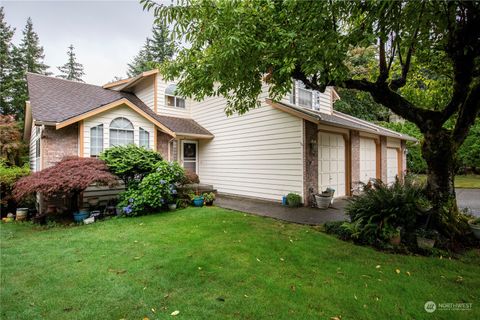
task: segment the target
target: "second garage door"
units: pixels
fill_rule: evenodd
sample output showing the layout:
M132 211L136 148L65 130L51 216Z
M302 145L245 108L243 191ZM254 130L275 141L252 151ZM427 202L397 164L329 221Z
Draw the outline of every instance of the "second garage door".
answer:
M331 188L335 189L335 196L344 196L346 187L345 170L345 142L343 136L339 134L324 133L320 131L318 138L318 178L319 190L323 191L327 188Z
M376 178L376 145L374 139L364 138L360 138L360 181L364 183L368 183L371 178Z

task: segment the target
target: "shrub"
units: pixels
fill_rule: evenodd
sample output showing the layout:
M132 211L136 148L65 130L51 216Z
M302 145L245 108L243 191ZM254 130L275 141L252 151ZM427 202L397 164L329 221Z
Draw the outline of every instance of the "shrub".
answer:
M21 178L28 175L30 172L28 165L24 165L23 167L11 166L10 167L5 164L5 162L0 159L0 206L5 207L7 212L15 210L15 200L14 202L12 194L14 183L17 182Z
M287 202L290 207L296 207L300 206L301 202L301 196L295 193L289 193L287 196Z
M41 192L47 199L52 196L59 195L63 195L71 199L71 209L75 212L78 208L78 197L82 191L95 182L101 185L116 185L117 179L108 170L104 162L98 159L92 158L67 157L53 166L43 170L22 178L15 183L13 195L17 201L35 192Z
M183 180L181 182L182 185L189 184L200 183L200 181L198 175L190 170L185 170L185 176Z
M339 238L343 240L349 240L353 238L353 236L352 238L353 233L351 229L347 227L346 229L344 221L334 221L332 222L328 222L324 224L325 231L326 233L335 235Z
M156 164L155 172L147 175L142 180L136 187L131 187L121 194L121 200L119 204L125 214L130 215L138 215L160 210L165 205L169 203L173 203L177 193L176 184L184 179L184 170L177 163L161 161Z
M427 218L426 212L428 211L430 205L425 196L423 185L417 184L411 177L406 177L404 182L396 181L393 185L388 186L377 180L371 187L365 188L364 193L353 198L346 208L346 213L351 217L351 225L346 224L345 228L356 228L358 242L371 245L382 246L387 243L394 232L400 227L402 231L402 241L408 245L414 246L415 240L415 234L418 227L424 223Z
M128 145L126 146L117 146L109 148L101 153L100 157L106 164L111 172L121 178L127 188L132 184L137 184L147 175L154 172L156 170L158 162L162 160L161 155L157 152L133 145Z

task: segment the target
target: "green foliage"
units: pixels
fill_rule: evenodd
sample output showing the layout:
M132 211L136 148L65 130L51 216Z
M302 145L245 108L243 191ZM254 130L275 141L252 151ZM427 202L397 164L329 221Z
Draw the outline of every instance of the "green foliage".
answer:
M407 121L403 122L395 122L391 123L387 122L381 122L380 125L392 130L411 136L419 140L416 142L407 141L407 147L408 151L407 156L407 168L410 172L415 173L425 173L427 169L427 164L422 155L421 144L423 140L423 136L417 126L410 122Z
M290 207L297 207L301 205L301 196L295 193L289 193L287 196L287 202Z
M7 24L5 20L4 8L0 6L0 114L6 115L15 113L12 106L8 99L12 84L11 71L11 62L12 58L10 53L12 46L11 41L14 34L14 29Z
M12 187L14 183L20 179L21 177L26 176L30 173L30 170L28 164L26 164L22 167L12 166L6 166L4 162L0 160L0 183L2 187L8 187L8 188Z
M184 175L184 170L175 162L160 161L156 165L156 171L145 176L137 186L130 186L126 191L121 194L121 199L119 206L126 215L135 215L146 214L155 211L161 210L164 205L175 202L174 200L177 193L176 184L182 180Z
M353 90L338 88L338 93L341 98L334 103L334 109L341 112L351 115L355 117L369 121L389 121L390 112L387 108L375 102L369 93Z
M476 122L471 128L469 134L460 148L458 154L459 167L480 168L480 118L478 117Z
M416 183L413 178L407 177L404 182L397 181L389 187L378 180L371 188L365 188L364 193L359 196L354 197L345 209L346 213L351 219L351 224L356 224L353 226L345 226L357 230L357 237L358 242L370 245L379 246L384 246L399 227L402 231L402 241L408 246L415 248L415 237L416 231L427 219L426 213L430 205L424 193L423 185ZM351 234L355 233L350 229Z
M209 193L206 192L201 195L203 196L206 203L208 203L213 202L216 198L215 194L213 192L209 192Z
M161 155L155 151L136 146L131 144L126 146L117 146L109 148L100 154L100 158L105 162L111 172L121 178L124 182L127 188L132 184L137 184L147 175L154 172L158 167L158 162L162 160Z
M175 42L172 40L167 26L160 22L156 22L152 29L152 38L147 38L144 46L134 58L133 62L129 64L127 73L129 77L136 76L142 72L154 69L160 64L172 58L175 51Z
M62 73L56 77L58 77L69 80L84 82L81 78L85 74L83 70L83 65L76 61L76 56L73 50L74 49L73 45L69 45L67 53L68 57L68 62L62 66L58 67L58 70Z
M329 234L332 234L343 240L348 240L353 239L354 232L353 228L353 224L345 224L344 221L335 221L331 222L328 222L324 224L325 232Z

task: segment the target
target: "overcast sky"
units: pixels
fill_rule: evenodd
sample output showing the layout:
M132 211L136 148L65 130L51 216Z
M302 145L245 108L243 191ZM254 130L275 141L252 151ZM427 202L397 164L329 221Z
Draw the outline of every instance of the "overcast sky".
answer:
M22 32L28 17L32 17L34 29L39 36L40 44L44 47L45 63L50 66L50 72L58 74L57 66L63 65L67 60L66 50L69 45L73 43L78 61L84 65L84 70L86 74L83 78L85 82L100 85L110 81L116 76L126 77L127 65L137 53L145 41L146 37L151 35L151 29L153 21L153 13L142 11L142 7L137 0L109 1L22 1L0 0L0 6L3 6L7 23L16 29L13 42L18 44L22 36Z

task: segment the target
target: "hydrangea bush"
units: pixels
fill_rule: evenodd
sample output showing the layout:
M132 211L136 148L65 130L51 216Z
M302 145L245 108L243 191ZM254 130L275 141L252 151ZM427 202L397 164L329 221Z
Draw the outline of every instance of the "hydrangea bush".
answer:
M177 194L176 185L184 179L184 170L175 162L161 161L157 163L155 172L144 177L137 187L129 189L122 193L119 205L125 215L138 215L160 210L168 203L174 203Z

